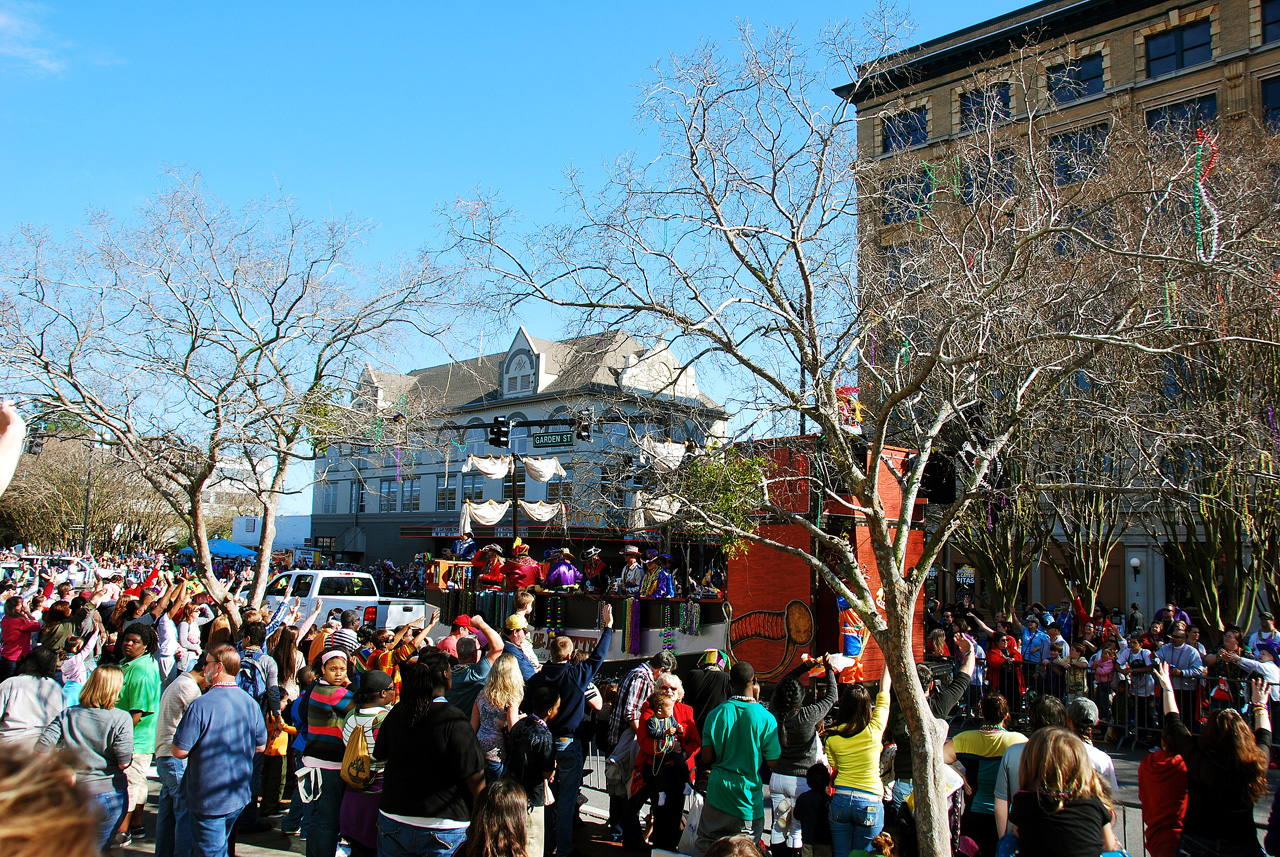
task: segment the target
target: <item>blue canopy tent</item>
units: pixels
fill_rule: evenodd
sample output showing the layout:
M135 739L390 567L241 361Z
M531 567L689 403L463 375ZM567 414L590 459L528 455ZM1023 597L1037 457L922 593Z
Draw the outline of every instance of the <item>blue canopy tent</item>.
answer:
M257 556L257 552L225 539L215 538L209 540L209 547L211 555L218 558L252 558ZM185 547L177 553L186 556L191 556L195 553L192 547Z

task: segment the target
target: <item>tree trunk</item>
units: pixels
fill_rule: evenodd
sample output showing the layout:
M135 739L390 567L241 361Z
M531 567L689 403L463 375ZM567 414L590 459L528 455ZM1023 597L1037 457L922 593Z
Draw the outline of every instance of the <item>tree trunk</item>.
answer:
M277 460L270 491L265 497L259 497L262 502L263 516L258 554L254 567L250 587L249 606L256 608L261 605L270 576L271 554L276 534L276 521L279 498L284 486L290 460L288 455L280 455Z
M230 591L215 577L213 563L208 541L203 504L197 492L192 498L191 521L190 527L192 546L195 558L195 568L197 575L215 604L227 617L233 631L238 630L240 623L240 613L232 601Z

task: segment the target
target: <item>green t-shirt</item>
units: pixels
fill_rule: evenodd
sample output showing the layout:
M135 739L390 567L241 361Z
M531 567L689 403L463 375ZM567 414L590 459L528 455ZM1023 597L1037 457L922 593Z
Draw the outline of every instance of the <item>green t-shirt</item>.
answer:
M707 803L719 810L747 821L763 818L764 812L760 769L764 760L775 760L781 755L776 720L763 704L733 698L714 709L706 719L702 736L704 745L712 748L716 759L708 779Z
M134 728L134 752L138 754L155 754L157 716L161 695L161 678L156 659L148 654L123 664L123 687L115 708L128 712L138 711L143 712L143 716Z

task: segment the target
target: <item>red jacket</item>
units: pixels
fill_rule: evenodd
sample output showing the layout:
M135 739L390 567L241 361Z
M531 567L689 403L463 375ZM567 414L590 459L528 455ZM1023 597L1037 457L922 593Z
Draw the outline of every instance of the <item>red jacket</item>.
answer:
M1186 763L1181 756L1159 749L1144 756L1140 763L1138 775L1139 799L1141 804L1144 828L1144 844L1151 857L1176 857L1188 800L1188 779Z
M31 634L41 629L41 624L28 616L17 615L7 616L0 620L0 634L2 655L5 660L15 661L20 659L31 651Z
M697 756L702 746L691 706L678 701L674 706L673 715L677 723L678 737L686 758L690 783L692 783ZM636 794L645 786L642 773L655 757L655 739L649 736L646 728L648 719L654 714L650 703L646 701L640 712L641 734L637 736L639 746L631 787L632 795Z

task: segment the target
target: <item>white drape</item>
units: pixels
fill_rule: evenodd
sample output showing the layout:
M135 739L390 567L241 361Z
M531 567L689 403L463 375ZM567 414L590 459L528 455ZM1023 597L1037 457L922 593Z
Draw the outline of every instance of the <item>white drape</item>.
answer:
M675 470L680 464L686 453L685 444L660 441L647 436L641 439L641 446L651 459L655 467L661 472L670 472Z
M665 522L674 516L679 510L681 505L678 499L670 497L652 497L641 491L637 491L630 517L630 528L635 529L640 529L650 524L657 524Z
M503 518L510 509L511 505L510 501L497 502L490 500L483 503L474 504L469 501L464 501L461 506L460 525L460 533L463 534L472 532L471 522L474 520L477 524L484 526L494 526Z
M551 520L564 509L563 504L557 503L549 503L541 501L531 502L522 500L518 503L523 514L535 522L544 523Z
M502 479L510 475L512 464L512 456L497 457L468 455L467 460L461 468L461 472L469 472L474 469L489 479Z
M520 462L524 465L527 476L535 482L545 483L555 476L566 477L566 472L556 457L544 458L522 457Z

